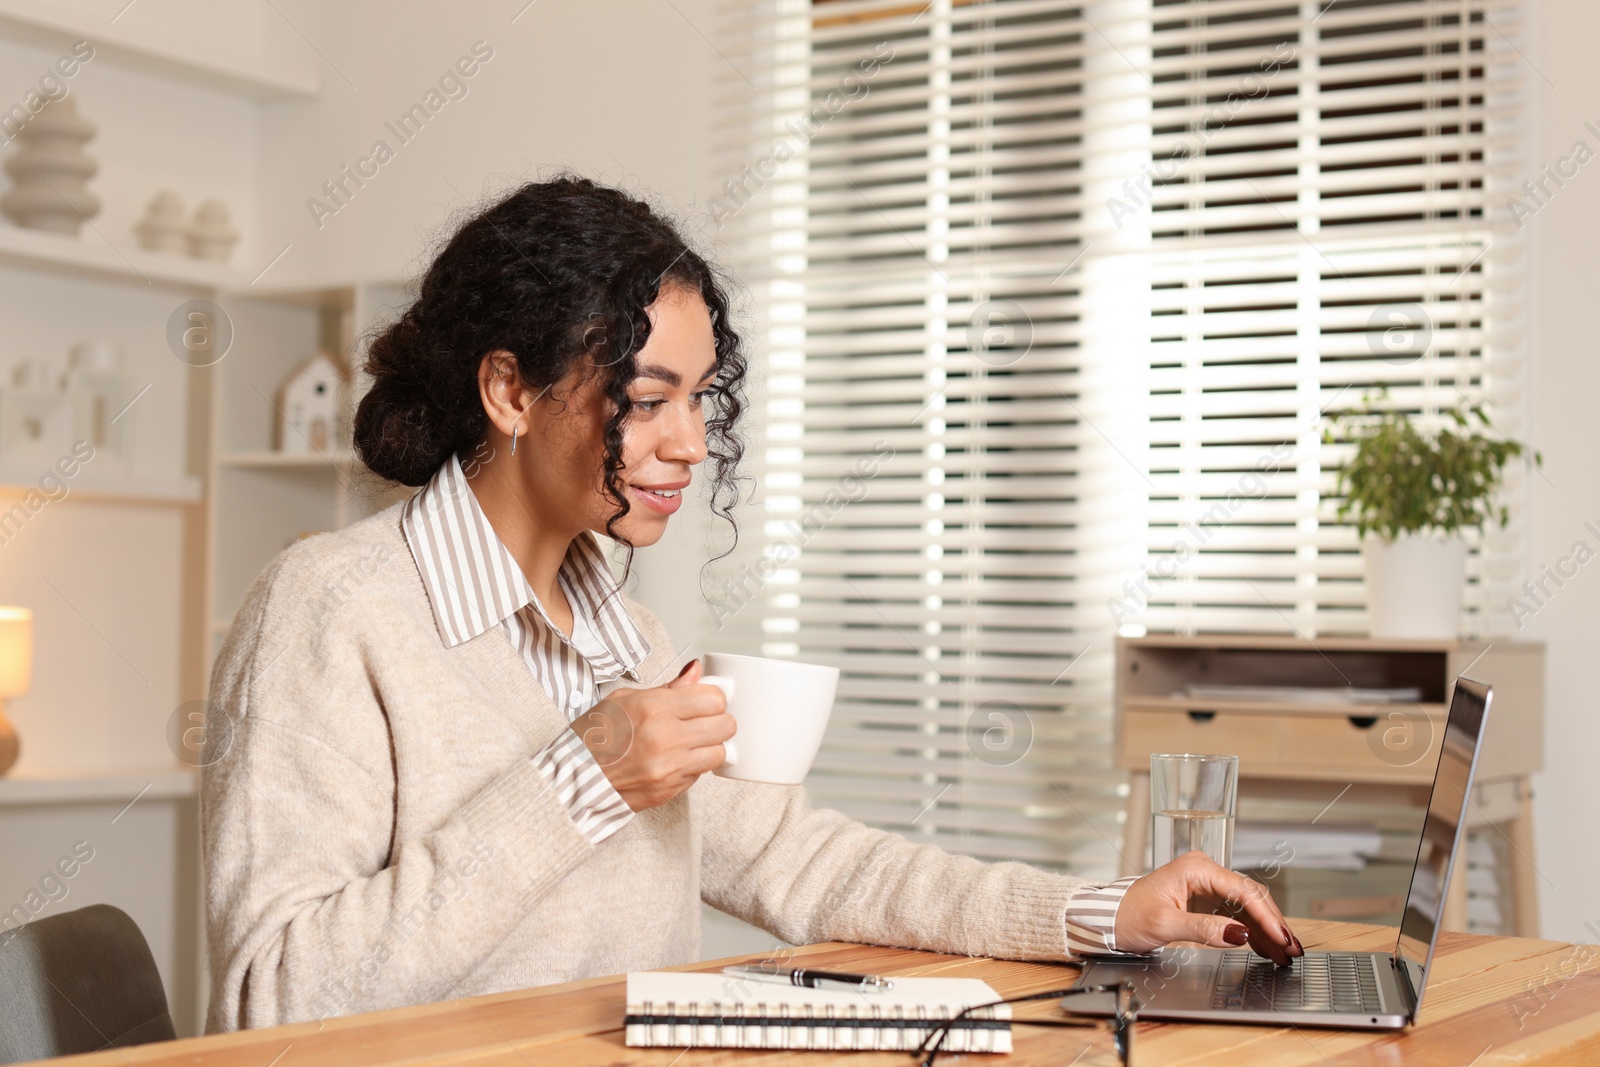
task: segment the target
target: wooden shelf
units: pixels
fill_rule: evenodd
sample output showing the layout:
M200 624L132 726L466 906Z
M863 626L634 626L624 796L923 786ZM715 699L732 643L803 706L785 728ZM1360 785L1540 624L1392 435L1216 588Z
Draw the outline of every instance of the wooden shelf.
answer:
M224 92L252 101L310 100L320 95L320 81L316 74L285 71L250 57L228 56L226 60L161 44L108 37L118 29L102 21L92 22L52 11L48 5L7 0L0 7L0 36L23 43L67 52L77 40L87 39L94 45L96 57L139 72Z
M90 467L83 467L71 478L62 480L69 490L66 499L79 498L117 502L190 504L201 500L203 493L202 480L193 476L171 478L127 475L116 472L97 471ZM39 490L38 481L47 468L0 467L0 497L22 496L30 491Z
M1123 702L1125 707L1132 710L1171 712L1204 711L1282 716L1349 717L1371 717L1394 711L1417 713L1443 721L1449 708L1443 703L1393 702L1379 704L1331 702L1287 702L1220 700L1184 696L1162 697L1128 695Z
M77 276L102 278L189 290L216 292L225 289L248 289L252 275L226 264L167 253L157 253L139 247L131 234L114 246L87 224L77 237L5 224L0 227L0 261Z
M276 269L263 279L238 288L223 288L223 296L266 299L307 308L355 310L356 290L364 288L390 287L409 291L415 280L387 275L352 278L347 275L330 276L316 269L295 273L286 281L278 282Z
M0 806L121 801L182 798L195 795L197 790L196 773L184 765L174 764L145 768L110 768L102 770L40 770L16 772L0 777Z
M362 460L352 451L303 454L291 454L271 451L229 453L218 456L217 462L219 467L242 469L289 469L294 470L344 468L360 465Z
M1188 649L1192 648L1258 650L1389 652L1453 652L1468 648L1484 648L1489 641L1457 639L1382 639L1356 635L1329 635L1306 639L1291 635L1243 633L1208 633L1201 635L1166 633L1150 633L1143 636L1125 639L1144 647Z

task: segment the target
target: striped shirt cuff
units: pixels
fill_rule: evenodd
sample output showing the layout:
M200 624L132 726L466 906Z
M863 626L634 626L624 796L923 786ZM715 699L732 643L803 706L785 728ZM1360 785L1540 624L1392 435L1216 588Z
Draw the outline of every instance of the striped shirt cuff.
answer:
M1103 885L1086 885L1073 892L1066 905L1067 950L1073 955L1094 955L1117 954L1115 946L1115 919L1125 893L1138 876L1131 876Z
M577 828L593 844L597 845L622 828L635 813L614 787L580 736L568 728L531 757L534 765L557 793Z

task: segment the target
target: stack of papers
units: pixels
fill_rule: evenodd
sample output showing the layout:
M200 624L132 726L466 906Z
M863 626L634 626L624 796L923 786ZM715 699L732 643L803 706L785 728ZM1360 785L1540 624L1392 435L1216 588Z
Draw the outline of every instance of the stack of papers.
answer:
M1384 837L1376 828L1363 825L1256 822L1238 822L1235 827L1231 866L1236 870L1291 867L1337 870L1362 870L1368 859L1379 855L1384 846Z

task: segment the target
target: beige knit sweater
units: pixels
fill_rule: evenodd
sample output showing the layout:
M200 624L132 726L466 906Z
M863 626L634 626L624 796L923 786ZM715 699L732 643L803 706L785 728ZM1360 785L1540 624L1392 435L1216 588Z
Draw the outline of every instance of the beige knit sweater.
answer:
M498 628L447 651L443 646L418 571L402 536L398 504L340 531L303 539L274 559L253 584L214 666L201 806L211 989L207 1031L270 1025L685 963L699 959L701 900L794 944L838 939L1016 959L1065 959L1064 911L1070 893L1088 883L1015 862L987 864L867 827L833 810L811 808L804 788L746 783L706 774L671 802L642 812L598 847L585 839L528 757L569 724ZM646 686L663 684L675 674L675 649L657 619L632 601L628 606L653 649L639 670Z

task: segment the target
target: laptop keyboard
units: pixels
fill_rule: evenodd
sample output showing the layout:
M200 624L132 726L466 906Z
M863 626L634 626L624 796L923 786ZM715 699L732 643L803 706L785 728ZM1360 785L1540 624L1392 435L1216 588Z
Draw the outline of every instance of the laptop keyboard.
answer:
M1246 950L1224 952L1213 993L1212 1008L1225 1009L1373 1013L1382 1009L1371 955L1333 952L1308 954L1293 959L1290 966L1281 967Z

